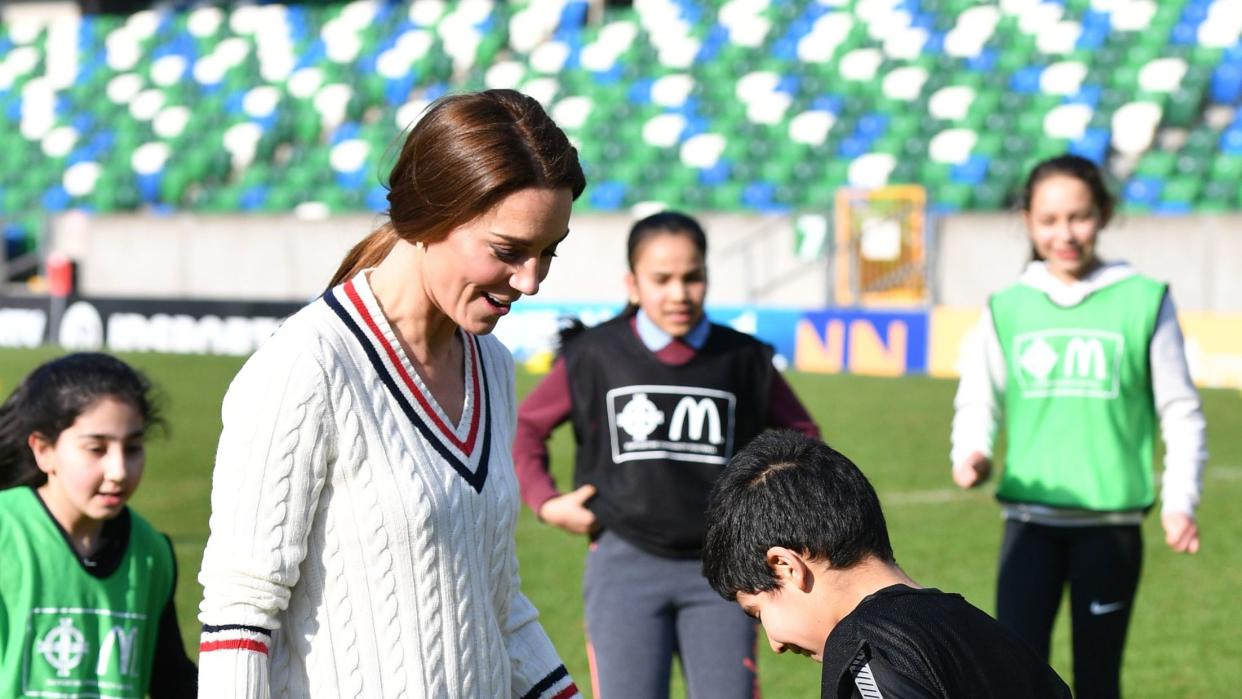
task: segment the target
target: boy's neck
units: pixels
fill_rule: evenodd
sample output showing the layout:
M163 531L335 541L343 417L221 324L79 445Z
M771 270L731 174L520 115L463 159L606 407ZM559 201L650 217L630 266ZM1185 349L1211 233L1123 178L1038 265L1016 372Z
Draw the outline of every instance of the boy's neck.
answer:
M907 575L896 563L883 561L874 557L869 557L846 569L831 568L826 563L814 562L813 566L816 583L811 592L829 611L834 626L850 613L868 596L882 589L899 584L918 589L922 587Z

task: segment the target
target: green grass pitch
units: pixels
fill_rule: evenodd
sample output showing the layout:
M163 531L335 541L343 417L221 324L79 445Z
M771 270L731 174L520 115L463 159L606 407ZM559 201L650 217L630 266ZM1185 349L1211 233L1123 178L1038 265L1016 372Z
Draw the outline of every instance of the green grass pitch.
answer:
M954 382L918 377L887 379L840 375L790 374L790 381L821 426L827 440L858 463L877 487L885 507L898 560L917 582L962 593L979 607L990 612L1001 521L990 491L960 492L950 482L946 455ZM1235 696L1242 685L1242 517L1236 508L1242 494L1242 392L1205 389L1203 393L1211 453L1200 516L1204 548L1197 557L1174 555L1165 548L1156 516L1147 517L1145 566L1126 656L1124 683L1128 697L1197 697ZM177 607L187 648L197 648L196 609L201 590L195 579L207 533L211 466L220 425L219 410L223 394L242 360L233 358L137 354L124 357L151 375L164 394L170 434L150 441L147 474L133 505L175 540L180 569ZM585 693L590 691L583 638L580 591L584 543L540 524L524 507L517 534L525 590L542 612L543 623ZM819 666L802 658L777 656L763 647L758 658L764 694L779 698L818 696ZM55 350L0 350L0 390L6 396L22 375ZM554 437L553 458L559 482L567 484L572 452L571 436L564 428ZM1063 609L1055 631L1053 665L1070 679L1069 641ZM519 393L524 394L539 377L519 374ZM685 696L680 680L675 680L674 696Z

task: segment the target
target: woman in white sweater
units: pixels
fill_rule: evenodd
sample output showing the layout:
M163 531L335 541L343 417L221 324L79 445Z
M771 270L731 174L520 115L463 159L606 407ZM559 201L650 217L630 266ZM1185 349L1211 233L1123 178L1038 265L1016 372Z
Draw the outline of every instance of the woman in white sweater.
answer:
M514 532L519 500L510 454L516 407L511 356L489 333L518 297L535 294L568 227L571 205L586 186L575 150L535 100L509 90L446 97L432 106L409 134L389 181L389 221L352 249L324 295L289 319L245 365L228 390L213 482L211 530L202 566L200 697L450 697L568 699L578 692L519 587Z
M997 617L1047 658L1053 622L1066 584L1070 589L1075 697L1119 697L1122 655L1142 562L1141 521L1157 497L1153 466L1155 434L1161 432L1166 449L1160 511L1166 542L1174 551L1194 553L1200 548L1196 513L1206 452L1201 404L1190 378L1174 307L1166 285L1140 275L1125 262L1104 262L1096 253L1097 236L1110 220L1114 202L1095 164L1068 154L1042 162L1030 172L1021 204L1035 257L1016 284L992 296L971 344L965 346L952 433L953 478L960 487L975 487L990 475L993 441L1003 420L1008 438L1006 461L997 491L1006 520L998 578Z

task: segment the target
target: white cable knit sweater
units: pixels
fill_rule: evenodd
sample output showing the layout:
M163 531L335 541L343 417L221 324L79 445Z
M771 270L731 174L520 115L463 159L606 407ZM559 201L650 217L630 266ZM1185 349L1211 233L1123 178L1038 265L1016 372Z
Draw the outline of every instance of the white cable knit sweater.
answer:
M515 416L512 358L495 338L464 335L467 397L459 426L451 426L405 356L369 288L365 272L295 314L245 365L228 389L213 481L211 531L202 566L200 697L407 697L450 697L567 699L579 695L519 586L514 534L519 501L510 452Z

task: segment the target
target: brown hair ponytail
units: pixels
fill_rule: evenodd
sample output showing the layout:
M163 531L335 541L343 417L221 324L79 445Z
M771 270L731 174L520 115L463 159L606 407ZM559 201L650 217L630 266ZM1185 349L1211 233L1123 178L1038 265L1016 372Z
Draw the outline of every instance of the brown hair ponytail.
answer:
M432 242L443 238L453 230L483 214L509 194L526 188L569 189L576 200L586 185L575 148L535 99L512 90L492 90L447 96L434 102L408 135L388 181L388 222L359 242L345 257L329 285L334 286L381 262L399 240Z
M390 225L383 225L369 234L351 248L342 261L329 284L329 289L351 278L363 269L374 267L385 258L397 242L398 237Z

